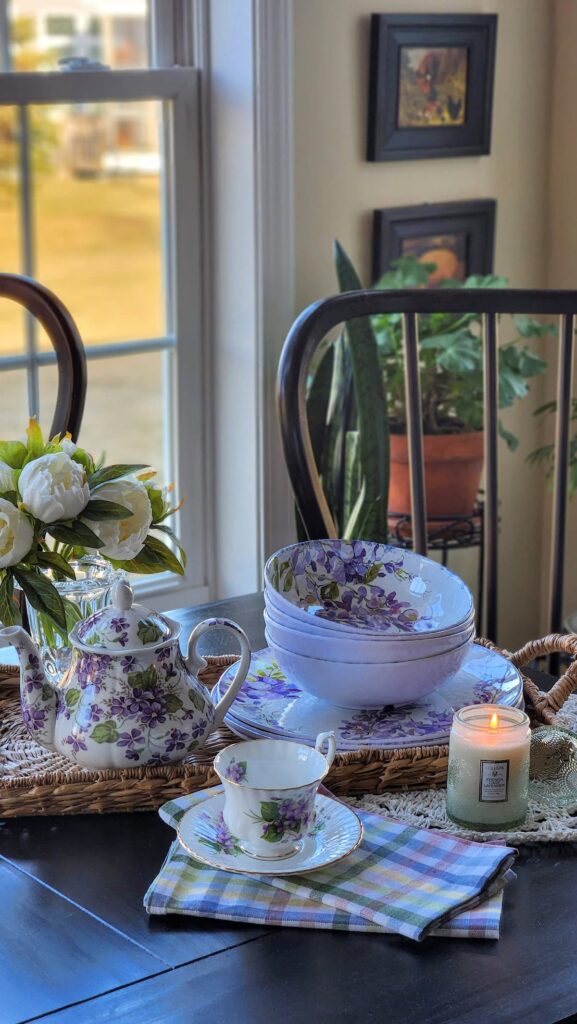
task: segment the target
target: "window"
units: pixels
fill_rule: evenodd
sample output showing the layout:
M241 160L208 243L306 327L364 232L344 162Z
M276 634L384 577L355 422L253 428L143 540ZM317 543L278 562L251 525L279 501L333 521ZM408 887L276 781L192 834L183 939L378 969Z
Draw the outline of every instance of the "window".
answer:
M189 558L185 580L158 577L151 586L167 596L157 606L173 606L206 599L205 454L203 447L203 377L200 263L200 166L197 115L198 72L170 51L171 40L183 38L174 19L187 5L166 0L107 0L0 0L0 270L28 274L50 287L70 309L86 347L88 362L88 397L80 440L94 453L105 450L110 461L151 461L163 483L172 483L186 503L176 526ZM26 405L47 430L53 413L56 387L55 357L39 326L10 302L0 305L0 437L17 437L24 428Z

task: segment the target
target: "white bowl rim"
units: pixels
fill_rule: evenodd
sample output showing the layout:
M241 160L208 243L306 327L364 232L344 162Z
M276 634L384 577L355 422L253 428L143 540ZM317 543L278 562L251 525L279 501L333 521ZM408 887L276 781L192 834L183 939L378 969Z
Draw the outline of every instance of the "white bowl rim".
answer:
M363 644L395 645L400 638L389 634L369 634L360 632L360 636L335 635L335 631L330 631L330 640L337 643L348 642ZM300 620L290 619L296 624L294 626L279 622L270 612L266 605L263 614L265 622L270 621L277 628L286 630L296 635L309 637L313 639L328 639L328 631L321 631L317 634L298 629ZM416 634L411 637L402 636L402 639L411 639L415 641L438 640L448 637L456 636L467 631L475 625L475 615L473 614L461 625L455 627L450 632L434 635L427 633Z
M317 662L320 664L346 664L362 666L368 664L361 661L356 661L350 662L343 659L336 659L318 658L292 651L279 644L272 642L265 629L265 637L267 641L267 645L274 654L275 648L290 656L294 656L312 662ZM380 664L387 665L411 665L417 661L426 662L445 656L472 644L474 638L472 637L453 648L431 655L421 656L414 659L410 659L403 661L391 661L371 663L376 667Z

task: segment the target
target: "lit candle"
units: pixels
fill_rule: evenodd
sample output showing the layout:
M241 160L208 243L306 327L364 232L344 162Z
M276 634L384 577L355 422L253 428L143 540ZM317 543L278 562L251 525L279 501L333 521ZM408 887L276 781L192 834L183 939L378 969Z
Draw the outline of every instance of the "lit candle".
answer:
M485 704L461 708L454 716L450 737L446 808L448 815L455 823L479 830L499 830L511 828L524 822L527 810L530 745L529 719L525 713L517 709Z

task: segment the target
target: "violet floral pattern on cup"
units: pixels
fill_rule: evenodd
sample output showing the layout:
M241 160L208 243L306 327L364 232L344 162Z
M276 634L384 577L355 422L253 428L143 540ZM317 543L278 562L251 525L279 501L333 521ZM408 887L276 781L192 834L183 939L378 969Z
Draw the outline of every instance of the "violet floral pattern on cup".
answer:
M298 836L307 830L311 819L310 807L311 803L309 798L288 798L272 797L268 800L260 802L260 815L250 814L254 821L262 824L262 831L261 838L270 843L277 843L289 836Z
M243 781L247 781L247 761L237 761L233 756L228 764L224 773L224 777L232 782L239 783Z

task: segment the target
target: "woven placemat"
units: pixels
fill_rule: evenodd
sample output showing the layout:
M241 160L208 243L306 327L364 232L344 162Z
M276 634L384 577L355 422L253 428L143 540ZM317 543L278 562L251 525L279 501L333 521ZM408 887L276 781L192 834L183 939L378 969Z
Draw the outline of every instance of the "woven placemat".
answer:
M521 845L548 842L577 842L577 805L552 807L530 798L527 818L523 825L511 831L481 832L460 828L446 816L444 790L419 789L408 792L389 793L378 795L368 795L362 798L347 798L347 803L359 808L391 816L419 828L437 829L465 838L486 841L502 841L508 844ZM556 724L577 733L577 695L571 695L556 717Z

